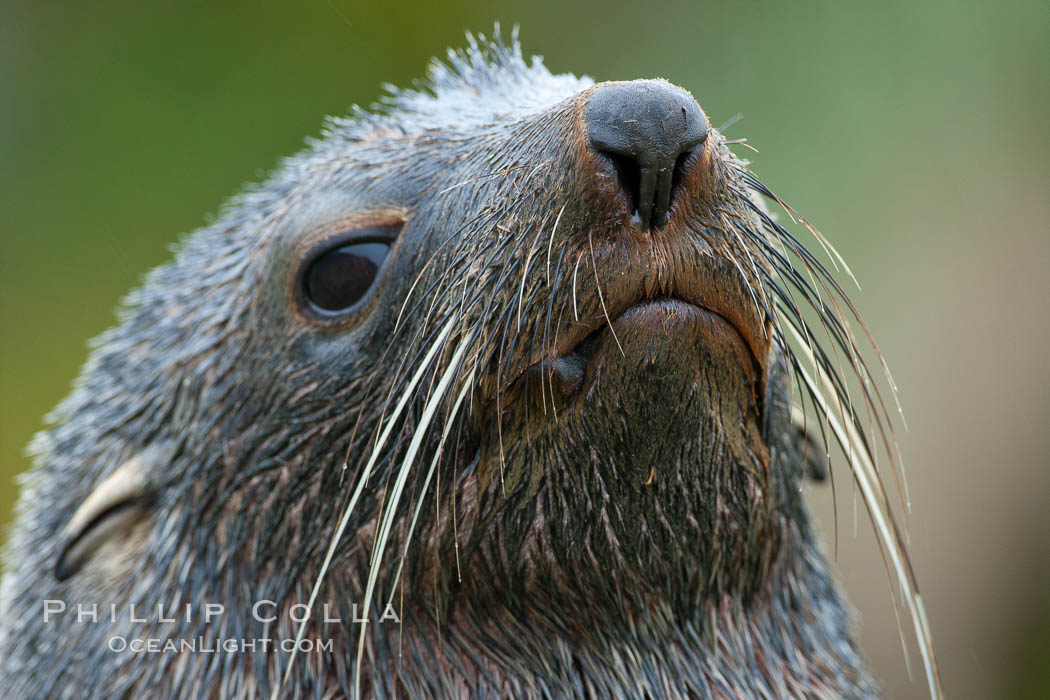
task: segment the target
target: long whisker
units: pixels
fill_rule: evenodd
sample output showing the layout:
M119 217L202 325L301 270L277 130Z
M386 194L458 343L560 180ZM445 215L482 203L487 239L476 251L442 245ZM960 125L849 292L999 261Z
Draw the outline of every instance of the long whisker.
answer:
M870 434L885 447L906 520L910 507L910 499L892 419L852 328L851 319L859 325L876 355L889 386L901 421L905 425L896 386L883 355L855 305L832 274L815 256L753 199L741 192L737 193L757 219L763 236L742 222L736 227L747 242L741 249L757 249L767 265L757 267L758 277L775 298L774 337L783 346L802 401L808 396L818 416L827 452L829 433L845 452L854 484L870 517L890 579L896 579L908 610L923 659L931 697L938 698L943 694L927 618L907 550L904 536L886 494L878 465L878 451L869 439ZM856 283L856 278L840 254L816 228L780 199L743 165L731 164L746 187L778 203L793 221L802 223L818 242L836 270L841 269ZM832 347L830 356L814 336L798 302L811 306ZM859 397L854 397L844 375L848 365L860 387ZM907 665L908 652L898 614L898 624ZM813 375L798 361L802 358L812 367ZM895 615L899 607L891 586ZM794 342L787 343L786 332Z
M813 285L806 281L781 252L771 247L768 241L754 234L752 239L767 252L776 271L790 282L816 310L825 329L833 332L835 343L845 351L862 385L867 403L871 397L869 392L873 392L875 402L889 426L892 422L878 387L872 380L871 374L855 340L844 312L839 306L836 297L844 301L854 317L863 327L882 364L885 363L871 334L856 308L828 271L785 229L777 224L757 205L750 203L750 208L756 213L775 240L788 247L803 263L811 277L822 287L833 308L827 306ZM869 419L873 418L878 426L878 431L891 457L894 476L905 511L910 510L907 484L898 442L892 428L883 430L882 419L869 413ZM896 398L896 389L892 385L892 377L887 373L887 377Z
M404 544L402 557L395 573L389 598L393 598L408 553L408 549L424 502L426 493L443 451L450 430L459 413L460 408L469 391L473 388L474 374L472 370L463 380L463 385L453 404L442 430L441 437L423 483L418 502L413 514Z
M417 369L388 420L385 428L380 435L362 472L351 498L338 523L319 571L309 597L307 608L312 610L324 579L330 567L338 546L380 453L402 412L413 395L413 390L430 366L458 319L453 318L448 320ZM300 624L288 664L280 684L275 687L272 697L275 700L289 679L295 662L297 649L305 634L308 618Z
M888 552L911 615L927 675L931 697L940 698L943 694L939 675L934 656L932 640L924 607L916 578L899 530L878 479L871 456L851 423L839 421L821 397L821 409L827 416L835 436L844 449L851 444L854 448L851 453L857 456L853 473L860 487L880 540ZM830 391L835 392L825 373L821 370L817 373L821 381ZM804 370L800 370L805 380L819 396L815 383ZM802 338L796 334L803 353L810 353Z
M536 244L541 236L543 227L541 225L537 227L537 232L532 244L529 248L525 262L522 268L521 284L519 288L518 297L517 329L520 330L521 326L522 313L524 304L524 292L534 253Z
M593 248L593 235L588 231L588 240L590 251L590 256L595 277L596 288L604 315L611 333L622 355L625 355L623 348L617 336L613 327L612 322L605 304L604 297L602 293Z
M817 268L822 276L832 287L847 305L860 326L864 331L878 358L884 374L892 390L897 410L903 425L907 430L907 423L897 395L897 386L886 362L873 336L855 306L836 281L811 254L807 249L803 246L785 229L770 218L768 214L756 207L752 208L763 219L763 223L777 235L791 241L794 252ZM801 216L797 217L815 237L829 250L844 268L859 288L859 284L841 256L820 232ZM795 212L773 194L748 171L744 171L747 179L763 194L769 196L782 205L790 212Z
M551 232L548 246L546 266L547 276L547 283L550 284L551 280L550 271L551 255L556 233L567 204L564 204L561 208L557 216Z
M578 322L579 320L579 316L577 304L577 298L576 289L577 275L580 262L582 258L582 254L576 258L577 260L574 266L572 280L572 304L574 320Z
M386 545L410 469L424 438L428 433L429 427L435 413L454 376L458 373L463 356L474 340L472 335L461 340L432 395L425 404L422 415L416 427L389 497L391 501L390 506L386 508L376 537L377 546L374 550L367 580L363 606L364 611L370 610L373 595ZM367 627L362 625L358 647L354 698L358 697ZM443 334L442 340L433 344L434 351L441 347L447 334ZM447 330L460 319L453 317L446 325Z

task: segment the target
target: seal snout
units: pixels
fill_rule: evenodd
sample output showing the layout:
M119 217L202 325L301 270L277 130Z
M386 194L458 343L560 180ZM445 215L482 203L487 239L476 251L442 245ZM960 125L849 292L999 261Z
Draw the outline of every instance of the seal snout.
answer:
M636 216L636 225L643 230L662 227L665 223L687 158L705 139L709 131L706 117L694 99L685 91L663 81L643 80L621 83L607 83L598 86L588 100L583 111L590 148L612 161L620 188L628 199Z

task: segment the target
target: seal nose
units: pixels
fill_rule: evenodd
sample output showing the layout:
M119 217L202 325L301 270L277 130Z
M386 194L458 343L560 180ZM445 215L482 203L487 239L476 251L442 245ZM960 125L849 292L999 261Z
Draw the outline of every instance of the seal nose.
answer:
M709 131L706 118L694 99L683 90L662 81L634 81L600 85L590 97L584 109L584 117L591 148L611 159L616 169L619 183L632 204L641 229L660 228L665 224L673 193L673 186L680 177L680 170L686 158L704 139Z

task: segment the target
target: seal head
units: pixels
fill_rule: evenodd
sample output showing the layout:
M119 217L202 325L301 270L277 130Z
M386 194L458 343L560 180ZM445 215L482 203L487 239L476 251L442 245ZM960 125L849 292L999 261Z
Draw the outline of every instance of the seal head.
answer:
M789 414L788 378L798 366L777 313L806 325L785 284L808 302L813 288L786 255L807 256L763 208L761 186L688 92L660 80L602 83L551 73L498 40L450 56L418 91L395 93L373 112L331 121L323 137L195 234L128 299L118 326L101 337L75 389L34 444L36 468L26 476L0 598L0 668L12 693L39 696L59 693L267 695L466 696L855 696L875 693L824 556L814 538L799 486L814 455ZM113 638L272 640L272 646L226 653L117 654L106 645ZM91 626L71 614L41 615L40 600L118 608L114 618ZM222 604L221 622L202 614L206 603Z

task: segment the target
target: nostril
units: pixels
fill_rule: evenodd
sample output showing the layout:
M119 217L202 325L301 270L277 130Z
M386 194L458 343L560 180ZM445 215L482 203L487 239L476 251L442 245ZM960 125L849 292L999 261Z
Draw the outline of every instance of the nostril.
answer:
M700 146L696 146L685 150L676 158L672 173L671 184L671 191L670 195L672 202L676 199L682 187L685 176L693 159L694 154L698 153Z
M601 153L610 160L614 168L619 187L627 198L631 212L636 215L639 205L639 194L641 182L641 169L637 161L628 156L607 151Z
M618 185L627 200L630 211L637 219L637 224L644 230L651 225L658 228L664 225L672 203L680 193L691 158L697 149L690 147L677 156L672 167L644 167L633 156L606 150L598 151L612 163Z

